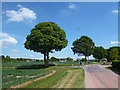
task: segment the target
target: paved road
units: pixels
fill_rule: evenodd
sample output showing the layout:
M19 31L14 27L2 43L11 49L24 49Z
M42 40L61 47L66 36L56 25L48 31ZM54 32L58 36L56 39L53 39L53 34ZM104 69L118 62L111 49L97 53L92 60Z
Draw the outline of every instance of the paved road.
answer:
M118 75L109 70L105 69L105 67L101 65L97 64L92 64L94 65L90 65L80 66L79 67L84 68L85 72L85 78L86 88L118 88ZM78 67L78 66L71 66L74 67Z

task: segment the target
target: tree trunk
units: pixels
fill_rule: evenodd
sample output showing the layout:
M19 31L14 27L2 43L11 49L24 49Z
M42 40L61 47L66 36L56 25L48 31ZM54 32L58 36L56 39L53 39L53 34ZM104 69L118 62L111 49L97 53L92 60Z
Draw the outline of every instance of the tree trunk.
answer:
M85 55L85 57L85 65L87 60L86 57Z
M47 52L47 64L49 67L49 52Z
M44 52L44 59L45 67L47 67L46 55L46 52Z

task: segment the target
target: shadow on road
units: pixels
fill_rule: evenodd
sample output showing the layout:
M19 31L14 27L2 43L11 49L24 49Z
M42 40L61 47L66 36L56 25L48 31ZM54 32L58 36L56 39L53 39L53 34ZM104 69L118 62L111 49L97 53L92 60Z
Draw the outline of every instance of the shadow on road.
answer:
M119 75L120 75L120 70L117 70L112 67L107 67L115 73Z

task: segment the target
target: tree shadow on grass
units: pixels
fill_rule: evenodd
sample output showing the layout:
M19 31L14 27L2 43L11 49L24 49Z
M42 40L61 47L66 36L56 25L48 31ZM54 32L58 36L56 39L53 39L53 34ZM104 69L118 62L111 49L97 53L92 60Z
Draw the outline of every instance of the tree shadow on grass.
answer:
M109 67L107 68L113 71L113 72L119 75L120 75L120 70L114 69L113 67Z
M36 64L34 65L24 65L16 67L16 69L41 69L48 68L48 65L47 67L43 64ZM55 66L55 64L49 64L49 66Z

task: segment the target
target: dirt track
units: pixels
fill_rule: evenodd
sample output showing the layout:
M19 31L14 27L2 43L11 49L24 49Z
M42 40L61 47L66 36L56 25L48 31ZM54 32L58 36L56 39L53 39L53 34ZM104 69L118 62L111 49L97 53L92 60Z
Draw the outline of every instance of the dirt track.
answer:
M39 80L50 76L54 74L56 71L53 71L53 72L45 76L43 76L39 78L25 82L25 83L17 85L18 86L13 86L10 88L18 88L22 87L31 83Z

